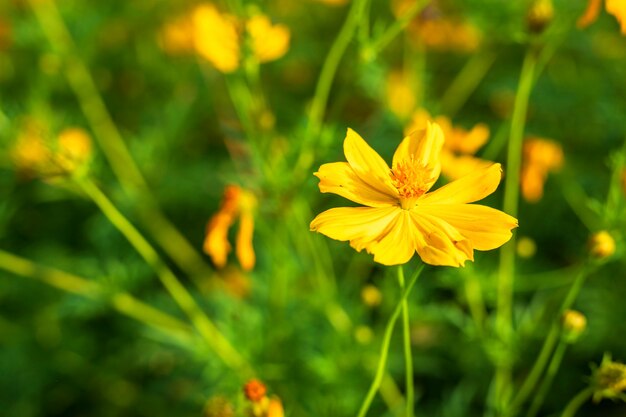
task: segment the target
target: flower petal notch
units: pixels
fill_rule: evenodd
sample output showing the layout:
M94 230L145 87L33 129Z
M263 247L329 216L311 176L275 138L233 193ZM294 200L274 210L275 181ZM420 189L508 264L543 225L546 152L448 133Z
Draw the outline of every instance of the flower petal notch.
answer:
M334 193L364 206L332 208L318 215L310 224L310 229L336 240L347 241L358 251L365 250L374 256L374 261L386 265L405 264L417 253L424 263L460 267L468 260L474 261L474 250L490 250L500 247L511 238L513 229L518 225L516 219L496 209L471 203L484 198L495 191L502 177L501 164L494 164L477 170L437 190L430 192L441 171L441 154L444 143L443 133L438 124L426 121L423 128L414 131L404 138L394 153L391 167L355 132L349 128L344 143L344 150L347 161L325 164L315 174L320 180L320 191Z

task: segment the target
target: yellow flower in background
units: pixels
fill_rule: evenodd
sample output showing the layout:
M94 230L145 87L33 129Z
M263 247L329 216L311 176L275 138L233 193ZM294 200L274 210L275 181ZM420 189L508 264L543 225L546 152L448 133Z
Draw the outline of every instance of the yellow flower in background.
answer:
M523 147L523 164L520 178L522 195L527 202L537 202L542 198L545 181L547 180L548 173L556 171L560 169L563 163L563 154L561 146L556 142L540 138L530 138L525 141Z
M417 96L411 77L405 72L401 70L396 70L389 73L386 83L386 91L385 89L387 105L392 112L401 120L407 119L414 110L417 102L416 98Z
M187 53L194 51L210 63L218 70L224 73L230 73L235 71L240 67L243 52L244 28L250 40L250 51L259 64L275 60L285 55L289 47L290 37L290 30L284 25L273 25L267 16L260 14L255 15L247 20L239 20L234 16L220 12L213 4L206 3L197 6L190 15L181 17L165 25L159 35L159 43L162 49L168 53L173 54Z
M442 150L441 157L442 174L449 179L458 179L477 170L483 169L493 164L493 162L481 159L474 156L477 152L488 140L490 132L487 125L480 123L476 125L469 131L459 127L453 126L449 118L442 116L438 116L434 118L424 109L420 109L415 112L411 121L405 130L405 136L413 131L425 129L429 121L433 121L441 127L445 140Z
M247 21L246 28L250 36L252 49L255 56L260 63L264 63L278 59L285 55L289 47L290 35L289 29L284 25L272 25L270 19L264 15L255 15Z
M439 176L441 169L440 154L444 139L441 129L437 124L428 122L425 129L413 132L403 140L395 151L391 168L357 133L349 128L344 143L344 152L347 162L325 163L315 174L320 180L319 191L334 193L364 206L332 208L318 215L311 223L310 228L333 239L350 242L351 246L358 251L364 250L374 255L374 261L387 265L403 264L409 261L416 252L425 263L436 265L462 266L468 260L473 260L473 250L490 250L499 247L511 238L511 229L517 227L517 220L502 212L486 206L470 204L483 198L495 191L501 179L501 166L495 164L466 176L432 192L428 192Z
M331 6L342 6L348 3L350 1L348 0L313 0L319 3L322 3Z
M73 171L86 163L91 159L92 153L92 142L88 133L82 129L78 128L69 128L62 131L58 137L58 144L57 157L60 164L68 171Z
M193 37L195 48L199 55L208 61L220 71L227 73L235 71L239 67L240 53L240 43L236 19L232 16L220 13L214 5L210 4L203 4L198 6L192 13L193 33Z
M626 35L626 1L622 0L606 0L605 7L607 12L616 17L621 26L621 33ZM582 16L578 20L576 25L580 28L584 28L596 21L599 15L602 4L602 0L589 0L588 5Z
M588 243L590 254L594 257L599 259L603 259L607 258L611 256L615 253L616 247L616 243L611 234L604 230L593 234L590 238Z
M220 209L208 222L205 240L203 247L204 252L209 255L217 268L223 268L226 264L228 255L232 248L228 240L228 231L239 216L239 226L236 238L236 255L243 270L251 270L255 263L255 253L252 245L254 225L253 213L256 205L256 199L251 193L235 185L226 186Z
M194 50L194 42L191 17L187 16L184 16L166 24L161 30L158 37L160 47L169 54L175 55L188 53Z

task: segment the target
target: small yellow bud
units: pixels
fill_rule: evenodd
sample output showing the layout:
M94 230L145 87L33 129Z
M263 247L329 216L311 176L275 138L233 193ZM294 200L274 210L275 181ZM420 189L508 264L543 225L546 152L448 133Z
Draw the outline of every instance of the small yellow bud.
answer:
M537 248L534 240L528 237L523 236L518 239L517 248L517 252L520 257L528 259L534 256Z
M85 131L79 128L68 128L61 132L58 137L58 151L57 155L58 163L68 172L72 172L76 169L84 165L90 160L92 153L91 138Z
M367 306L372 308L377 306L381 304L382 298L382 294L378 288L373 285L369 284L364 286L361 292L361 296L363 303Z
M587 321L585 316L578 311L572 310L566 310L562 316L562 323L564 334L564 339L570 343L574 343L578 338L582 334L586 328Z
M612 361L610 356L606 355L603 359L599 367L594 372L592 379L592 386L594 390L593 398L594 402L598 402L604 398L613 399L623 397L623 392L626 391L626 365L622 363Z
M532 4L527 15L527 23L529 30L533 33L540 33L544 31L547 25L549 25L553 18L554 14L554 8L551 0L535 0Z
M614 254L616 247L615 242L612 236L606 231L601 231L596 233L591 236L588 243L590 252L592 256L599 259L603 259L609 257Z

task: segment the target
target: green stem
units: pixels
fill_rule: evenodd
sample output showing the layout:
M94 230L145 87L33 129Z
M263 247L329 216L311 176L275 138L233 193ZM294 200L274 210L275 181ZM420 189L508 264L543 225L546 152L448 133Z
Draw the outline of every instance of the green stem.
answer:
M125 292L121 292L108 296L106 291L97 283L57 269L42 266L13 254L0 250L0 268L22 277L36 279L48 285L58 288L67 292L91 299L104 299L108 298L115 310L149 326L168 334L174 339L185 340L189 343L192 335L190 326L183 322L137 299Z
M444 114L451 117L460 109L485 76L495 61L496 55L492 50L484 50L474 55L469 59L445 92L441 100L440 109L439 114Z
M206 342L222 360L225 364L234 370L251 374L251 368L200 308L191 295L162 260L154 249L132 224L124 216L95 184L87 179L76 179L77 183L81 188L93 201L107 218L125 237L156 273L166 289L181 309L188 317Z
M375 395L379 388L385 374L386 361L388 356L390 343L394 327L397 320L403 307L403 304L422 271L424 267L423 263L416 271L411 278L404 292L403 292L400 300L393 312L386 326L378 364L376 373L369 390L361 406L357 416L360 417L365 417L367 413Z
M376 39L364 51L364 56L366 60L374 59L396 36L400 34L411 21L430 1L416 1L403 13L404 14L391 25Z
M406 375L406 417L413 417L414 403L413 363L412 363L411 340L410 325L409 308L407 299L403 299L402 304L402 313L404 348ZM398 268L398 280L401 291L405 291L405 279L402 264Z
M588 265L584 265L577 275L561 305L555 319L552 324L538 356L530 372L512 401L510 408L513 413L525 402L533 391L540 379L547 365L555 346L558 341L561 328L560 323L562 315L566 310L570 309L577 297L591 269Z
M560 417L574 417L576 413L583 404L592 396L593 392L593 388L585 388L576 395L568 404L562 413Z
M353 37L366 7L368 0L354 0L350 9L347 17L324 62L316 87L313 99L308 114L308 121L302 145L303 149L307 149L311 142L319 136L322 126L331 87L337 71L340 62L347 49L347 48ZM314 159L313 152L300 152L296 165L295 173L301 173L307 171Z
M536 62L536 51L531 48L526 53L521 72L512 118L508 148L503 209L508 214L517 217L519 196L519 183L521 167L522 147L528 104L533 84ZM508 350L512 331L512 316L513 288L515 269L515 257L516 239L514 234L510 241L502 247L501 252L497 292L496 331ZM503 409L508 400L511 386L511 376L512 368L510 358L505 357L496 364L494 400L497 409Z
M127 193L133 197L141 197L142 202L138 206L139 217L158 243L185 273L196 280L196 284L202 286L202 281L210 281L213 274L200 255L181 233L176 229L160 210L156 201L152 195L143 176L132 157L99 92L95 82L87 67L78 54L72 37L66 26L54 0L28 0L45 34L53 47L64 59L65 75L92 130L98 143L115 174Z
M534 397L527 415L527 417L535 417L540 409L562 362L568 343L561 336L561 339L555 350L545 375L537 392Z

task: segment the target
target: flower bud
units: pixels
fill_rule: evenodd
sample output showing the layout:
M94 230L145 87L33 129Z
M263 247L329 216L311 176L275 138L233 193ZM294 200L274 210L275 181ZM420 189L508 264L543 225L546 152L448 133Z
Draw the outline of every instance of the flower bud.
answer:
M520 257L526 259L531 258L535 255L537 247L535 241L528 237L523 236L518 239L517 246L517 252Z
M594 389L593 398L594 402L598 402L604 398L613 399L622 397L625 390L626 392L626 365L622 363L612 361L610 356L606 355L603 359L601 364L594 372L592 378L592 388Z
M561 319L563 328L563 336L568 343L574 343L583 332L585 331L587 322L586 318L583 314L578 311L574 310L566 310L563 314Z
M62 131L58 137L58 142L57 159L60 166L67 172L72 172L88 163L92 154L91 138L85 131L79 128L69 128Z
M253 402L260 402L266 396L267 390L265 385L260 381L256 379L252 379L244 385L243 391L247 399Z
M266 417L284 417L284 410L281 401L276 397L272 397L274 398L271 398L268 405Z
M372 308L377 306L381 304L382 298L382 294L378 288L373 285L369 284L364 286L361 292L361 296L363 303L367 306Z
M616 247L615 242L612 236L606 231L601 231L596 233L591 236L588 243L590 254L594 257L598 259L602 259L607 258L613 255L615 251Z
M554 11L553 5L551 0L534 0L527 14L527 25L530 32L538 34L543 32L553 19Z

